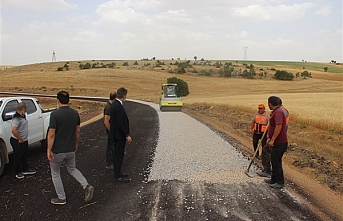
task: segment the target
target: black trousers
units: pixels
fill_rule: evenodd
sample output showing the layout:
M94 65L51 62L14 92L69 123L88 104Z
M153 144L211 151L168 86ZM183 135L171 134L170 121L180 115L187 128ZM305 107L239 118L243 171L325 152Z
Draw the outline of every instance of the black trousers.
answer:
M271 152L272 173L271 178L274 181L279 184L284 184L284 177L282 165L282 158L287 149L288 143L281 143L275 142Z
M115 139L114 142L114 150L115 148L114 157L114 177L117 178L121 177L122 172L121 171L123 161L124 157L126 141L126 139L119 139L121 140Z
M114 156L114 141L112 137L112 136L109 135L109 133L107 133L108 135L107 141L106 154L106 165L109 166L113 164Z
M10 142L13 148L14 154L14 169L16 174L23 172L28 171L27 155L28 153L28 141L22 142L24 143L18 143L20 142L16 139L12 137L10 138Z
M268 145L264 145L262 149L262 161L263 171L267 173L271 174L271 150L270 150Z
M259 134L255 133L253 135L253 142L254 152L255 152L258 146L258 143L261 138L262 138L263 134ZM265 136L262 141L262 146L265 146L267 140L267 136Z

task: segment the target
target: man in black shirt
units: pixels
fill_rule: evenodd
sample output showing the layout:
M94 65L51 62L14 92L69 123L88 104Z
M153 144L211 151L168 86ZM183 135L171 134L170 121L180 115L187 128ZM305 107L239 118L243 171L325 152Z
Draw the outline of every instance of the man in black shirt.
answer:
M57 198L52 198L51 201L52 204L62 205L66 204L66 196L60 174L60 168L62 163L64 163L68 171L82 186L85 191L85 201L88 202L93 198L94 187L90 185L86 179L76 167L75 160L75 153L78 149L78 144L80 133L80 117L77 111L69 107L69 94L65 91L60 91L57 95L57 101L59 108L51 113L48 137L47 157L50 163L52 179L57 196Z
M113 170L114 166L113 167L114 149L114 141L110 135L110 114L111 104L115 101L116 95L116 93L114 92L115 93L110 93L110 95L109 99L104 108L104 125L106 130L107 136L106 158L106 169L108 169Z

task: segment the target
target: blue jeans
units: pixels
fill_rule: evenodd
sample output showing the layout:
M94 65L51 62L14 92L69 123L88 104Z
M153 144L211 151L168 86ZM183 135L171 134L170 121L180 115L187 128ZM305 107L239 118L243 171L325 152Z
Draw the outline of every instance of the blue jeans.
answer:
M80 183L84 190L87 187L88 183L86 179L82 174L76 167L75 160L75 152L69 152L67 153L53 153L54 158L54 162L50 162L51 174L56 193L59 199L64 200L66 199L66 195L64 189L60 173L61 164L64 162L67 169L69 173L70 174Z

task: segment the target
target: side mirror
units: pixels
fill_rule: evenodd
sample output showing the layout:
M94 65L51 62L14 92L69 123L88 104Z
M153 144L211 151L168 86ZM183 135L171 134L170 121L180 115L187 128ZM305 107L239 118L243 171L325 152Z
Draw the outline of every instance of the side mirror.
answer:
M13 119L13 117L15 113L15 111L11 112L9 112L4 114L3 116L3 120L6 121Z

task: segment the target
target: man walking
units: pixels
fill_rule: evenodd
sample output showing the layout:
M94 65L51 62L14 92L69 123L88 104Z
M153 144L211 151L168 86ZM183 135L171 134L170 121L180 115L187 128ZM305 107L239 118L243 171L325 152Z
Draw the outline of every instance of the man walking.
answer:
M130 182L130 179L127 178L128 175L121 172L122 165L124 156L126 142L131 143L132 139L129 133L129 120L127 116L126 112L123 106L123 102L125 101L127 94L127 89L122 87L117 90L117 96L116 100L112 103L110 111L110 134L113 138L115 147L114 160L114 177L116 181L123 182Z
M16 112L13 117L12 122L12 128L11 126L12 135L10 139L10 142L13 148L14 154L14 167L17 179L23 179L25 175L32 175L37 172L34 170L30 170L28 166L27 158L28 150L28 122L26 119L25 113L27 109L27 107L25 103L22 102L18 104Z
M57 197L51 199L51 204L62 205L66 204L66 196L60 174L61 163L64 163L68 171L82 186L85 191L85 201L88 202L93 198L94 187L90 185L80 171L76 168L75 159L75 153L78 149L78 144L80 133L80 117L77 111L69 107L69 94L65 91L60 91L57 95L57 101L59 108L51 113L48 137L47 157L50 162L51 174Z
M111 104L115 101L116 95L115 91L114 93L110 93L110 95L109 99L104 108L104 125L106 130L107 136L106 158L106 169L108 169L113 170L114 168L113 164L114 154L114 140L113 140L111 135L110 134L110 114Z
M270 139L268 145L271 150L271 156L272 172L271 179L266 179L266 183L270 184L271 187L280 189L284 187L284 177L282 165L282 158L287 149L288 144L286 126L286 117L280 105L280 98L274 96L268 97L268 105L272 113L270 120L270 124L268 132L268 136Z

